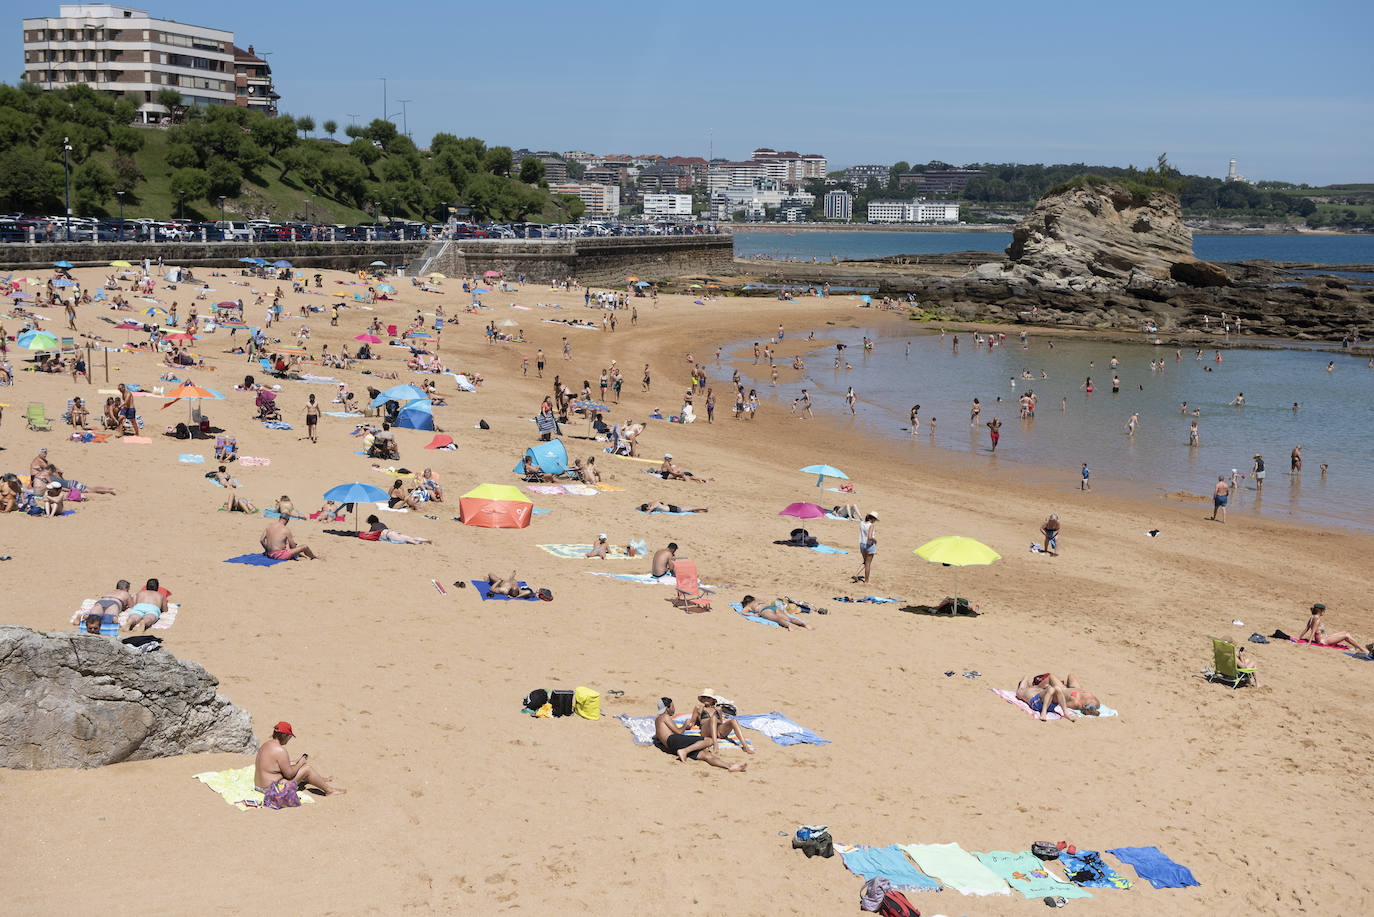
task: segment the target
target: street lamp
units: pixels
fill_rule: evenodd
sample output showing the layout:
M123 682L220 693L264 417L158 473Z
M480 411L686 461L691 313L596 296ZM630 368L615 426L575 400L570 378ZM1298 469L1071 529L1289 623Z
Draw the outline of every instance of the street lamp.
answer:
M124 225L124 197L125 191L117 191L116 193L119 200L120 214L120 218L119 239L121 243L123 241Z
M306 222L308 226L311 223L310 200L307 196L305 199L306 212L307 212L306 218Z
M401 131L409 138L408 126L407 105L412 100L404 99L403 100L399 100L402 105L403 126Z
M66 211L66 224L65 233L67 242L71 241L71 217L70 188L69 154L72 149L68 137L64 136L63 146L64 158L64 176Z
M225 221L225 204L226 196L221 194L218 198L220 206L221 214L220 228L223 238L227 239L228 237L225 231L227 228Z

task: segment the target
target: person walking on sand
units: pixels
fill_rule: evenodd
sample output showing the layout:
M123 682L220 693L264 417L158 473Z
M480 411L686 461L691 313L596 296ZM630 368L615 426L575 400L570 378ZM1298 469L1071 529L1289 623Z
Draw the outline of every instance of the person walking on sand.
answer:
M877 550L876 527L879 517L874 511L865 516L859 527L859 548L862 560L862 572L853 578L854 582L869 582L873 558Z
M318 443L316 430L320 414L319 408L316 402L316 395L312 393L308 397L308 401L305 411L305 419L308 437L312 443Z
M280 721L273 728L272 737L262 744L257 753L254 770L254 789L264 794L264 806L275 809L300 806L299 789L307 785L317 787L327 795L343 795L346 790L332 786L332 778L321 776L308 761L310 755L304 754L293 763L285 747L295 735L290 722Z
M1263 486L1265 475L1265 464L1261 455L1256 453L1253 458L1252 474L1256 481L1257 495L1262 495Z
M1227 483L1224 474L1218 476L1217 484L1214 489L1213 500L1214 507L1213 512L1209 518L1212 522L1217 520L1218 511L1220 511L1222 523L1226 522L1226 507L1229 500L1230 487Z
M985 425L990 429L991 448L990 451L995 453L998 444L1000 439L1000 432L1001 422L999 418L995 417Z

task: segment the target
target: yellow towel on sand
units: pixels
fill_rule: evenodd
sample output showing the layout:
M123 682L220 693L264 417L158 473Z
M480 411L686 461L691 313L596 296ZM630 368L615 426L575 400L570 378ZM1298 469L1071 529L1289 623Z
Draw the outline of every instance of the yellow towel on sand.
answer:
M261 806L263 801L263 794L254 789L254 765L250 764L240 768L196 774L192 778L199 780L211 788L229 804L242 811ZM300 798L302 804L310 804L314 802L312 794L302 791Z

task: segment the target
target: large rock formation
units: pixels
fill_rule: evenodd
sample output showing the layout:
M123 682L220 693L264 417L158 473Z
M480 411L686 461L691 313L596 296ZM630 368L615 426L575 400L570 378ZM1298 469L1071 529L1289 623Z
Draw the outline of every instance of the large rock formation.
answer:
M257 747L248 713L215 692L218 680L197 663L177 659L164 649L143 654L117 641L93 635L40 633L20 626L0 626L0 766L22 769L99 766L124 761L205 752L252 753Z
M1027 274L1036 273L1057 279L1096 278L1123 285L1135 271L1161 281L1170 279L1174 264L1194 261L1191 231L1184 225L1178 197L1158 190L1140 198L1118 183L1086 177L1061 191L1046 195L1016 227L1006 255Z

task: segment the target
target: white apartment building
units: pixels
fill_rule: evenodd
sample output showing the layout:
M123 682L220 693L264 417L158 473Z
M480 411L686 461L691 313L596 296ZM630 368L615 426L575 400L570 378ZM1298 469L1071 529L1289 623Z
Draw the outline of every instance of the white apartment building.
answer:
M169 88L179 91L187 105L236 104L234 32L149 17L146 11L109 4L62 4L56 17L23 18L24 80L50 90L80 83L121 98L131 94L142 101L142 114L162 112L155 99L159 91Z
M839 190L834 190L826 193L824 200L824 212L826 219L847 221L852 220L853 212L853 195L847 191Z
M643 195L643 211L645 219L660 219L689 220L693 217L692 206L692 196L688 194L658 193L648 193Z
M940 201L916 198L911 200L873 200L868 203L867 214L867 222L915 223L957 223L959 219L959 206L957 202Z
M618 217L620 208L620 189L619 185L566 183L557 185L550 185L550 193L576 195L582 200L586 207L585 217L602 219Z
M814 204L815 196L806 192L790 192L774 187L764 189L758 188L727 188L714 192L711 196L711 214L718 219L729 219L734 212L741 209L761 215L765 210L777 210L786 202L795 202L809 209Z

